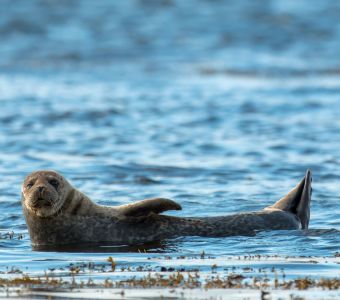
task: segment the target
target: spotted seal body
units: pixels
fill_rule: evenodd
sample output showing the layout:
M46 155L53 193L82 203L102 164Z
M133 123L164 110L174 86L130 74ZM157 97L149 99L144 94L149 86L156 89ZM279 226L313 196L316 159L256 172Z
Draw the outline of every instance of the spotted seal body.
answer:
M53 171L36 171L27 176L22 186L22 205L31 240L33 246L53 246L70 244L93 243L97 244L108 243L115 245L127 244L131 245L161 240L181 236L196 236L217 237L237 235L254 235L256 231L271 230L307 229L309 221L309 208L311 196L311 172L307 171L306 175L298 185L288 194L273 205L260 211L225 216L196 218L167 216L159 213L169 210L178 210L182 207L172 200L161 198L143 200L131 204L113 207L97 205L84 194L72 187L64 177Z

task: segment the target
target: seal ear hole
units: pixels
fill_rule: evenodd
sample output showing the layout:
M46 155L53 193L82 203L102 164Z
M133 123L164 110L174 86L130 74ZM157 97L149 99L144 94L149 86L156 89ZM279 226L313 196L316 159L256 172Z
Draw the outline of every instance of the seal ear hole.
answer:
M56 190L58 188L59 184L59 183L56 179L52 179L48 181L50 185L51 184Z

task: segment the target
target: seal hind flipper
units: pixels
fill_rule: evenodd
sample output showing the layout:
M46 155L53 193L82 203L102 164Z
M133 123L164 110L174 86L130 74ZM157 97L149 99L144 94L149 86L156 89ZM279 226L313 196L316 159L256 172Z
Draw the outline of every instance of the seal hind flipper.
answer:
M158 214L168 210L180 210L182 209L180 205L174 201L169 199L163 198L153 198L151 199L147 199L143 200L130 204L120 206L117 208L124 216L129 217L136 217L150 215L148 214L152 213Z
M310 212L310 205L312 190L311 186L312 178L311 170L307 170L305 176L295 188L290 191L287 195L282 198L273 205L268 207L268 209L272 209L272 208L291 212L298 216L300 220L302 229L308 229L309 224Z
M302 229L308 229L310 216L310 206L312 191L312 186L311 188L312 182L312 175L310 170L307 170L305 177L304 189L303 190L301 198L297 207L297 214L301 221Z

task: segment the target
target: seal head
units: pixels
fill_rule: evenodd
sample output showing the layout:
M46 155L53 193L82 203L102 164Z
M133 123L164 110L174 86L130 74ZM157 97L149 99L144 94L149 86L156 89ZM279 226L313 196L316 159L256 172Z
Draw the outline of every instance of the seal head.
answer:
M49 217L57 214L63 205L67 197L73 189L72 187L63 176L54 171L37 171L28 175L25 179L22 188L23 202L27 209L39 217Z

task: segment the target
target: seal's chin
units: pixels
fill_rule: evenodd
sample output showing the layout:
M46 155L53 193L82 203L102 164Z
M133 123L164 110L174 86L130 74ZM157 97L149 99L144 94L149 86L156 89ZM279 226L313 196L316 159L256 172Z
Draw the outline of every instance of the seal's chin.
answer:
M26 205L31 212L40 217L48 217L53 215L56 214L56 208L52 203L51 201L41 198L37 198L30 201Z
M31 205L33 209L40 209L45 207L46 208L52 208L52 203L49 201L42 198L38 198L38 199L35 200L37 201L32 201L32 205Z

